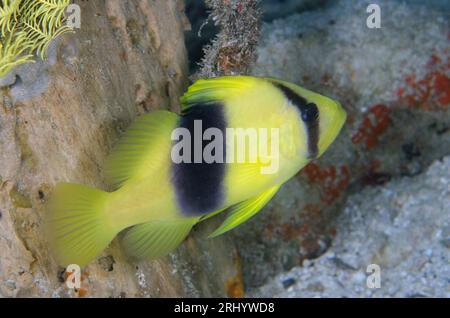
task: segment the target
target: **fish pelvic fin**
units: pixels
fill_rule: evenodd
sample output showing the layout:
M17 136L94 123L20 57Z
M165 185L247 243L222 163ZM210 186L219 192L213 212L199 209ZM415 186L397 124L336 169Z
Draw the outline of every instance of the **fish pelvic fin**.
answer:
M281 185L277 185L265 191L258 196L247 200L237 204L231 207L227 217L223 223L212 233L208 236L211 238L221 235L227 232L243 223L256 214L270 201L277 192Z

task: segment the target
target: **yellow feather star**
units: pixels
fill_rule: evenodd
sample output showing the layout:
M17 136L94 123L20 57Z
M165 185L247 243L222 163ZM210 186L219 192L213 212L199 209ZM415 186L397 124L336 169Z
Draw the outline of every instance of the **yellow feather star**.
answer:
M0 0L0 77L4 76L15 66L28 62L33 62L35 54L38 54L42 59L46 59L46 51L52 40L61 35L68 32L74 31L65 24L65 18L64 14L65 10L70 3L70 0Z

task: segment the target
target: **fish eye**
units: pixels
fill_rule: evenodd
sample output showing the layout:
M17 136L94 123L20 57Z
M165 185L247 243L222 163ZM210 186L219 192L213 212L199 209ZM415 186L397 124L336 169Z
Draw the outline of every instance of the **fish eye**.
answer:
M316 104L314 103L308 103L302 110L301 114L302 120L306 122L310 122L314 121L318 118L319 112Z

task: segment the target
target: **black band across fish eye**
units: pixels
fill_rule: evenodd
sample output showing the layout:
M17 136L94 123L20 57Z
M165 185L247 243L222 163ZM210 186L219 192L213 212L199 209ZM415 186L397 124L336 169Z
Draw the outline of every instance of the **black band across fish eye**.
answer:
M313 103L308 103L308 101L290 88L283 85L279 83L274 83L275 86L280 89L286 98L294 105L298 108L303 122L305 123L307 132L308 158L313 159L317 157L318 153L319 129L319 111L317 105Z

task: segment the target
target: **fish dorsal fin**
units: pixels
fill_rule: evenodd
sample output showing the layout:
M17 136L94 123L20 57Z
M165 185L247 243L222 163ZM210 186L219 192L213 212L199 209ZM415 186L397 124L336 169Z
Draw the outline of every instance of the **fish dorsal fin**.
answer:
M258 196L239 203L231 208L228 216L225 220L209 237L215 237L220 235L236 227L244 222L253 216L257 213L269 202L279 189L281 185L277 185L265 191Z
M247 76L223 76L218 78L202 79L197 81L189 87L187 92L180 99L182 105L181 108L183 114L185 112L190 108L196 105L212 103L225 100L225 99L239 94L244 90L254 87L257 82L263 79Z
M120 186L129 179L138 176L142 177L146 175L151 171L151 167L157 165L158 158L163 158L162 154L170 144L171 134L178 121L178 115L164 110L159 110L139 116L121 138L106 163L105 168L105 174L108 182L116 186Z
M154 221L137 225L125 231L125 235L122 239L123 246L127 253L133 257L141 259L154 259L166 255L175 249L186 238L193 226L198 220L198 218L191 218L189 219L183 219L167 221Z

